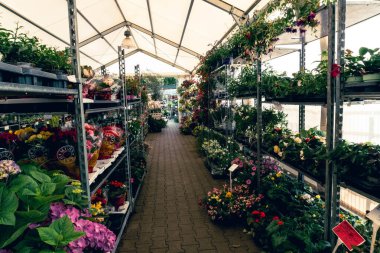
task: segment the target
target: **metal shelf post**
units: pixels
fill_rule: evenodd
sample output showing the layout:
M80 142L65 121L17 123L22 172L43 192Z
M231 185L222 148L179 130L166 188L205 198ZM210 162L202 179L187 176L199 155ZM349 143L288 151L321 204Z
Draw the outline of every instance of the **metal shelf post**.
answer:
M82 85L78 84L78 94L75 100L75 114L77 133L78 156L80 173L82 187L86 194L88 198L89 204L89 208L91 204L90 199L91 201L88 173L88 166L86 144L86 138L84 126L85 121L84 116L84 110L82 92ZM68 0L68 13L69 21L70 43L70 49L72 60L72 64L75 77L80 81L81 73L79 54L78 25L77 22L77 15L76 0Z
M259 193L261 189L261 179L262 157L262 153L261 149L262 143L262 92L261 88L262 84L261 60L262 59L257 59L256 61L257 79L257 99L256 103L257 111L257 123L256 127L257 131L257 169L256 173L257 177L257 189Z
M326 143L326 147L328 153L332 151L334 147L334 83L334 79L331 75L331 71L334 63L335 55L335 5L329 2L328 7L328 60L327 83L327 120ZM333 244L333 238L332 229L333 225L332 216L332 209L333 189L336 188L337 183L334 176L333 177L334 172L332 164L330 160L326 160L325 183L325 202L326 206L325 208L324 231L324 239L329 241Z
M304 72L305 70L305 48L306 44L305 39L305 32L300 32L301 47L300 54L300 71ZM299 105L299 132L301 133L305 128L305 105ZM300 182L304 182L304 176L302 173L298 173L298 179Z

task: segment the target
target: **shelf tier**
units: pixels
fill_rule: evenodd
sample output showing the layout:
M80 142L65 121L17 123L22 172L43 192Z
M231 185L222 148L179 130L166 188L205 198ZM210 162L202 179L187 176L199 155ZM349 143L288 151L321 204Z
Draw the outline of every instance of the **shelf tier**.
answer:
M125 215L127 212L130 206L130 204L127 200L126 202L123 206L119 207L119 211L117 211L113 210L109 212L110 215L123 214Z
M350 27L380 14L380 3L377 1L372 1L362 2L359 1L355 2L347 2L346 9L346 28ZM326 36L328 31L327 22L320 22L318 26L314 28L307 28L305 35L305 42L308 43L319 39ZM284 33L279 36L279 40L275 45L288 45L301 44L300 40L295 38L299 37L298 33ZM316 20L327 20L327 8L325 7L318 11L316 16ZM315 33L314 34L313 29L315 29Z
M119 110L125 110L125 107L123 106L114 106L110 107L103 107L99 108L87 109L85 111L86 114L99 113L112 111Z
M74 95L78 95L78 90L74 89L70 89L50 87L23 84L15 83L4 82L0 82L0 92L1 96L14 96L27 95L52 96L61 96Z
M137 99L135 100L127 100L127 105L130 106L128 105L132 106L137 105L141 103L141 99Z
M321 186L325 185L324 184L322 181L301 168L298 168L292 165L277 158L268 152L266 151L262 151L263 155L264 155L274 160L278 163L280 167L289 172L294 173L294 172L301 173L305 176L311 180L308 181L310 181ZM245 151L249 153L249 154L256 153L255 151L249 148L244 144L240 142L238 142L239 146L242 146L244 150Z
M265 97L265 101L262 101L262 103L277 103L287 105L325 105L326 103L326 98L322 97L300 97L278 98L271 98Z
M339 184L344 188L351 190L365 197L378 203L380 203L380 198L372 195L362 190L360 190L357 188L353 186L345 184L346 183L343 183Z
M89 177L90 183L90 194L93 195L103 184L111 175L117 168L127 157L128 153L126 151L122 151L117 157L118 158L113 158L105 160L99 160L97 164L97 166L100 170L100 172L99 172L94 175L94 173L90 173ZM103 161L104 163L99 164L100 161Z
M343 99L347 101L354 100L380 100L380 92L345 92L343 96Z
M130 216L132 212L132 209L130 204L128 208L128 209L122 219L122 223L120 229L117 230L119 231L113 231L117 236L114 249L113 248L112 253L114 253L118 252L118 246L121 240L125 228ZM112 216L116 215L119 216L121 215L117 214L113 214Z
M140 186L139 184L137 191L136 189L136 193L134 197L132 197L132 201L134 207L135 203L137 200L141 191L142 186L146 175L146 171L145 171L140 181Z
M74 105L73 100L60 98L61 99L47 98L20 98L18 99L14 99L0 100L0 113L51 113L74 112Z

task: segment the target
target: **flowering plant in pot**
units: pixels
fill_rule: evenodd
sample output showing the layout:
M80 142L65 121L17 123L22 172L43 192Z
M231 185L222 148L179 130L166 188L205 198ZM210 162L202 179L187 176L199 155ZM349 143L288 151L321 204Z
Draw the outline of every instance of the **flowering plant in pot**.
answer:
M18 137L14 133L14 132L10 130L10 131L1 132L0 135L0 160L13 160L17 155L18 157L17 150L19 145L20 145Z
M88 162L88 169L89 173L92 173L100 154L100 149L102 145L103 136L103 132L101 128L91 124L85 123L86 137L86 143Z
M115 180L108 182L107 186L107 192L109 203L114 207L117 212L119 208L125 204L127 192L127 185L122 182Z
M362 61L364 57L360 55L358 56L354 56L352 51L348 49L345 51L344 60L344 68L345 66L344 72L346 83L350 83L361 82L363 81L362 73L362 69L364 68Z
M363 81L366 82L376 81L380 81L380 53L379 48L371 49L365 47L361 47L359 50L359 56L363 58L362 63L363 61L364 67L362 70L363 76Z

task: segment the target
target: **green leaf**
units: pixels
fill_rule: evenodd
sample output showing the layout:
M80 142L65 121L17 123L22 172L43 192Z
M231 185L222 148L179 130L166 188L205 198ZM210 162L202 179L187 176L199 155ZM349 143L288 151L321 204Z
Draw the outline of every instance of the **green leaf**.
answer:
M31 206L35 209L39 209L44 206L50 206L51 203L56 201L61 200L64 198L64 195L52 195L50 196L35 196L31 198L34 200L30 202Z
M25 224L21 225L16 224L16 226L15 227L7 226L0 225L1 236L0 239L0 248L3 248L14 242L14 241L22 235L27 228L29 224Z
M69 216L65 216L53 222L49 227L41 228L37 228L39 234L42 241L49 245L59 247L63 247L67 245L71 242L85 235L86 234L82 232L78 232L74 230L74 225L68 217Z
M47 244L53 246L59 246L63 238L63 236L61 235L49 226L50 227L43 227L37 228L37 230L42 241Z
M9 191L6 187L5 184L1 183L0 186L0 225L7 225L14 226L16 222L15 214L14 214L18 207L18 200L14 192Z
M44 211L43 212L38 210L20 211L16 211L16 214L17 218L20 218L25 220L31 223L37 223L43 221L47 218L49 209L48 209Z
M85 235L85 233L83 232L78 232L74 230L74 226L70 219L69 220L68 216L64 216L64 217L52 223L51 226L54 230L63 235L63 239L60 246L64 246L77 239Z
M10 182L9 186L9 190L14 192L17 193L24 189L27 185L28 188L37 188L38 186L38 185L34 179L27 175L25 175L19 174L15 179Z
M36 180L42 183L49 183L51 182L51 178L46 174L38 171L36 170L32 170L29 172L30 176L31 176Z
M45 196L53 194L56 188L56 184L54 183L42 183L41 187L40 185L41 193L43 195L47 195Z

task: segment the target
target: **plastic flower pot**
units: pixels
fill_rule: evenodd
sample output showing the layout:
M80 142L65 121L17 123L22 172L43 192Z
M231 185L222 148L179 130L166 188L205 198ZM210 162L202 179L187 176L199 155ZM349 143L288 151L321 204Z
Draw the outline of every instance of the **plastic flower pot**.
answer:
M366 82L371 82L380 81L380 73L374 73L370 74L367 74L363 75L363 81Z
M92 173L94 168L96 165L97 161L99 157L100 149L99 149L95 151L92 155L88 162L88 172L91 173Z
M124 205L126 200L126 194L125 193L115 196L113 196L109 198L109 202L113 207L114 205L115 211L118 211L120 207Z
M363 77L361 76L351 76L346 79L346 83L356 83L363 82Z

